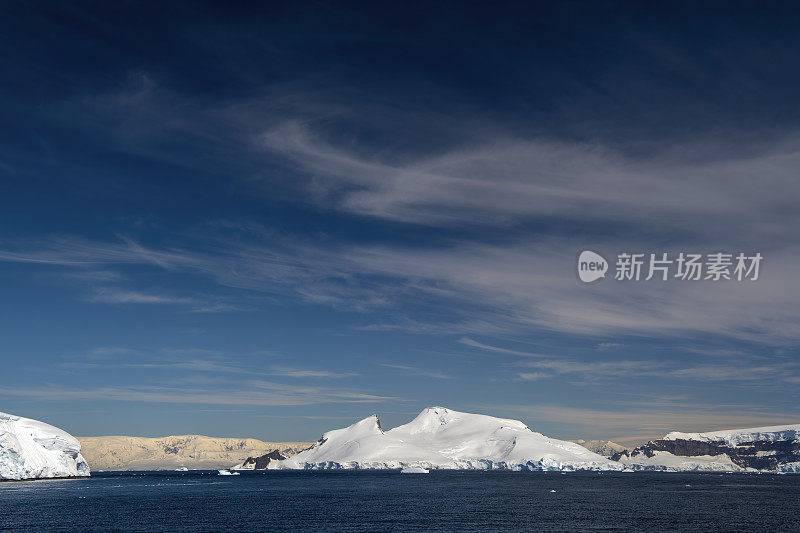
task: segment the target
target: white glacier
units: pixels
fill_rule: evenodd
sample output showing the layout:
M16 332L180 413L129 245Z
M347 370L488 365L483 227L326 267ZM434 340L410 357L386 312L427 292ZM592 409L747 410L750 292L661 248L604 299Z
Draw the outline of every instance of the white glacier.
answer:
M664 440L691 440L711 442L720 442L732 447L736 446L743 443L760 441L767 442L794 440L800 439L800 424L793 425L771 426L753 428L715 431L700 433L670 432L664 438Z
M441 407L425 408L413 421L387 431L382 430L377 416L373 415L346 428L330 431L309 449L287 459L269 462L268 469L397 469L410 468L433 469L475 469L544 470L622 470L624 466L572 442L553 439L532 431L520 421L454 411Z
M0 412L0 480L19 480L44 478L90 476L90 469L80 453L79 441L63 430L42 422Z

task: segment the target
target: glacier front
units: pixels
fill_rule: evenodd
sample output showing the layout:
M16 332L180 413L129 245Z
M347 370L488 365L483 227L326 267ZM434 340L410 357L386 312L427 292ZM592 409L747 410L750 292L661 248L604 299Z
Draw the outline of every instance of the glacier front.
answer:
M387 431L383 430L377 417L373 415L346 428L330 431L308 449L286 459L270 461L267 469L395 469L410 468L439 469L525 470L623 470L623 466L572 442L553 439L532 431L520 421L454 411L443 407L425 408L413 421Z
M79 441L63 430L39 421L0 412L0 480L16 480L69 477L81 477L90 475L90 469L81 454Z

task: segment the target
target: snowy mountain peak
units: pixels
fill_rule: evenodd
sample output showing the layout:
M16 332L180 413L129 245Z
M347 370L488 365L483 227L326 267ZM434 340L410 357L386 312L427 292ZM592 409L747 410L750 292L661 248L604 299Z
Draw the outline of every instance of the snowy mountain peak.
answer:
M343 438L352 439L364 438L369 436L380 435L384 433L382 429L377 415L374 414L345 428L334 430L324 433L322 437L314 446L318 446L330 440L339 440Z
M459 419L452 411L442 407L430 407L424 409L410 422L393 430L396 434L402 427L408 434L427 433L434 433L440 430L449 423Z
M420 412L415 419L408 423L397 427L388 432L398 436L404 435L408 436L427 434L431 436L439 434L460 432L464 430L483 431L496 431L504 428L530 432L526 425L519 421L498 418L485 415L459 412L442 407L429 407Z

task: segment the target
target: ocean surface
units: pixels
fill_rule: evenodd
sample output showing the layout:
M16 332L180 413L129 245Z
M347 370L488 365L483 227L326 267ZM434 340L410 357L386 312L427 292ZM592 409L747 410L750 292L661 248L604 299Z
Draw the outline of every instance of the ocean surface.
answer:
M151 531L295 531L299 529L326 531L587 531L800 531L800 475L633 473L457 472L433 472L429 474L401 474L397 472L244 472L238 476L220 476L214 472L96 472L91 479L0 482L0 528L5 530L72 531L102 530Z

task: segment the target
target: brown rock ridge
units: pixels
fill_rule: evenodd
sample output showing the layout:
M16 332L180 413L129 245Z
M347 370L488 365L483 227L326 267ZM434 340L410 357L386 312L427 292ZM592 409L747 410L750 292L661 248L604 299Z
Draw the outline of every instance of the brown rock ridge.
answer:
M189 469L222 469L241 462L250 457L257 457L276 450L286 456L291 456L308 447L312 443L298 442L267 442L250 438L221 438L196 435L181 435L156 438L120 436L83 437L79 439L83 455L92 470L167 470L185 467Z

